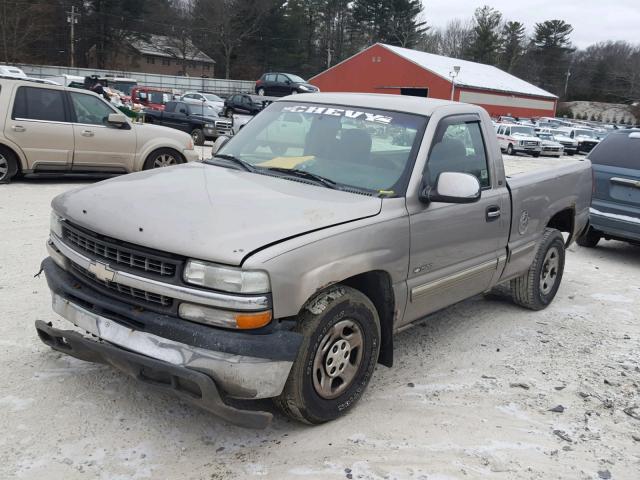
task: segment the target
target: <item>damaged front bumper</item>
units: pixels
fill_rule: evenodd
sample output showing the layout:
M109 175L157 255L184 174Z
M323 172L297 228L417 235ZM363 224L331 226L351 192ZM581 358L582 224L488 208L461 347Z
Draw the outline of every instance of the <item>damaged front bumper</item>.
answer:
M262 335L221 330L150 312L141 312L122 302L101 296L99 292L79 282L50 259L46 259L42 266L52 293L54 311L77 327L80 332L56 329L40 321L35 324L42 341L57 350L82 359L111 365L136 378L170 390L189 401L237 424L259 428L267 425L272 417L270 413L235 409L224 402L230 398L249 400L274 397L281 394L301 342L301 336L295 332L281 331ZM83 336L80 331L96 337L96 341ZM186 391L181 387L186 384L190 386Z

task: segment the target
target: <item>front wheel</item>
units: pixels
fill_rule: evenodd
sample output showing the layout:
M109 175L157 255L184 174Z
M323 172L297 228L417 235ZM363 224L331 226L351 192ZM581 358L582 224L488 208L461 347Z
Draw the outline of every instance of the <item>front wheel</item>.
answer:
M183 159L179 153L169 148L161 148L151 153L147 158L143 166L143 170L167 167L183 163Z
M368 385L377 362L380 346L380 323L376 308L362 292L346 286L337 285L315 296L304 308L298 318L297 331L303 335L303 341L282 393L274 400L283 412L294 419L311 424L320 424L334 419L342 415L355 405Z
M581 246L587 248L595 248L603 236L596 230L591 227L589 227L587 231L581 235L576 239L576 243Z
M259 88L257 94L260 96L265 96L265 92L266 93L264 88Z
M536 152L531 155L536 158L537 158L541 156L541 153L540 152Z
M506 153L509 155L514 155L514 148L512 144L509 144L507 148Z
M511 281L511 287L512 297L515 303L531 310L541 310L547 307L554 299L562 279L565 261L565 249L564 240L561 233L555 229L546 228L535 257L528 271L521 276Z

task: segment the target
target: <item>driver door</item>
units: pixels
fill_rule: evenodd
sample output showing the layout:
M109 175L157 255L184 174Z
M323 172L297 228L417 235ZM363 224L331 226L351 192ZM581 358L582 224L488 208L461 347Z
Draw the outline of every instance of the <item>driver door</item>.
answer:
M74 121L73 125L75 141L75 149L72 170L77 171L101 171L128 172L133 171L136 148L136 136L135 131L129 123L119 126L114 126L107 123L108 116L113 113L120 113L109 106L106 102L94 95L75 92L69 92L74 115Z
M490 168L480 118L474 115L455 115L441 120L436 132L427 163L425 178L433 187L441 172L460 172L472 174L477 177L482 188L480 200L474 203L462 204L438 203L422 204L410 212L411 246L408 285L410 294L405 317L407 323L486 290L497 272L499 260L504 262L511 218L509 194L504 181L495 181Z

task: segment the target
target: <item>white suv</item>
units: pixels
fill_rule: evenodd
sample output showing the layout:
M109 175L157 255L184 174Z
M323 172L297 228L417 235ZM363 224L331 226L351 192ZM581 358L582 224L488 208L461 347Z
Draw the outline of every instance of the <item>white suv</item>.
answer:
M0 183L7 183L18 173L24 174L125 173L197 160L200 155L194 150L192 136L177 130L159 126L133 123L123 114L94 93L84 90L52 85L34 79L20 79L0 76Z
M502 124L498 126L497 134L498 142L502 151L510 155L514 155L518 153L526 153L538 158L542 151L541 140L536 136L534 128L531 126L511 124Z

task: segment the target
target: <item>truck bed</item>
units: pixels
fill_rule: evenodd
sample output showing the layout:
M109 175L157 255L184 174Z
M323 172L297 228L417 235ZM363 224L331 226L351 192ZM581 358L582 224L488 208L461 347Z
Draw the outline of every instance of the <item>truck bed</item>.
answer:
M514 177L521 174L536 171L543 171L557 169L561 166L567 167L566 166L582 164L584 160L580 158L559 158L541 158L519 157L515 158L503 156L503 160L505 169L505 175L508 177Z

